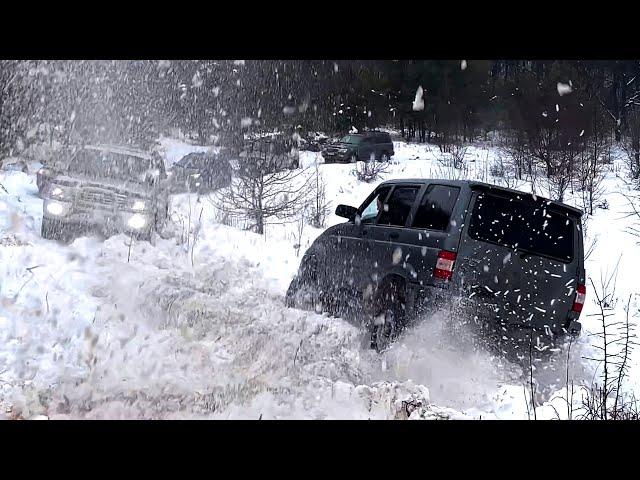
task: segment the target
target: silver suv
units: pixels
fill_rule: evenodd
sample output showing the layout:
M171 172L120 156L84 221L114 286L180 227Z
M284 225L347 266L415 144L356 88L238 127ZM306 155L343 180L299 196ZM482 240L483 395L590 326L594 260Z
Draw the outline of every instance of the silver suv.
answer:
M150 240L152 236L164 223L168 217L169 199L164 163L160 155L118 146L95 145L82 147L70 153L65 161L60 164L42 192L43 204L42 237L48 239L69 240L83 233L98 232L106 235L125 232L142 239Z

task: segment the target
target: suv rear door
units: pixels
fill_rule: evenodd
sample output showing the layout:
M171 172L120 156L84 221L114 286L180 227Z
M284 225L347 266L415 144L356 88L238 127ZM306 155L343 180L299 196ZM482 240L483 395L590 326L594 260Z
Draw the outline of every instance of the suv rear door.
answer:
M411 243L417 246L415 253L410 261L412 267L415 271L419 282L424 285L442 284L432 276L441 250L455 251L457 244L457 236L453 232L457 226L452 218L453 212L461 209L456 207L460 194L460 187L433 183L426 186L424 193L418 205L410 227L407 232L411 237Z
M394 153L393 144L390 137L389 133L378 133L377 136L376 144L377 150L377 158L381 158L382 154L385 153L389 156L392 156Z
M569 319L578 283L584 283L583 248L579 214L528 194L518 194L496 190L491 191L475 190L472 196L465 228L462 233L455 275L467 296L476 296L482 299L478 303L491 310L506 324L523 326L548 327L555 332L560 332Z
M371 135L365 135L362 139L358 147L358 154L359 160L367 162L371 160L372 155L375 156L376 152L375 137Z

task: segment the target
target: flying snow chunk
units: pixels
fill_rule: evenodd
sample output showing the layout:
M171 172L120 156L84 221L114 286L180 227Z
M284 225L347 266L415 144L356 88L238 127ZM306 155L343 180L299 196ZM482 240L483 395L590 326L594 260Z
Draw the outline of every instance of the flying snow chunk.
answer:
M356 134L358 133L358 129L356 127L352 126L349 132L351 134Z
M295 107L287 106L286 105L283 109L283 113L286 114L291 114L295 113L296 109Z
M412 107L413 111L420 111L424 110L423 90L421 86L419 86L416 93L415 99L414 99Z
M559 95L562 96L566 94L568 94L572 92L572 87L571 85L558 82L557 85L557 90Z
M579 137L580 136L581 138L584 134L585 130L583 129L580 133Z
M559 112L559 106L560 105L556 104L556 111Z
M339 68L338 70L338 66L337 63L334 63L334 72L338 72Z
M467 62L466 60L462 60L461 63L461 70L465 70L467 67Z
M233 64L236 65L245 65L245 60L234 60Z
M199 72L196 72L192 78L192 83L193 87L198 88L202 86L203 82L203 81Z
M402 257L402 249L399 247L397 247L394 251L392 257L392 262L395 266L396 265L401 261Z
M252 118L248 117L245 117L241 119L241 125L242 127L246 127L252 125L253 121Z

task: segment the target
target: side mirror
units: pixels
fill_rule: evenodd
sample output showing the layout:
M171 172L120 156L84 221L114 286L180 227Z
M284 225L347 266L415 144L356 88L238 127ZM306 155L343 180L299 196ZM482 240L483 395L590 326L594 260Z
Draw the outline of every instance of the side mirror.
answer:
M334 214L340 217L346 218L349 220L353 220L357 212L357 208L350 206L342 204L338 205Z

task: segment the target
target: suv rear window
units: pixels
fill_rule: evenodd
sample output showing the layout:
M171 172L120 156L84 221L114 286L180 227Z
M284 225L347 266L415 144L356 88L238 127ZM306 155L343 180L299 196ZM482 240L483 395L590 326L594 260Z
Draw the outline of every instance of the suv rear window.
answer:
M510 198L480 192L477 197L469 226L469 234L472 238L530 252L536 254L557 259L567 263L573 259L574 232L575 225L574 220L564 213L549 209L545 202L537 202L525 200L514 196Z
M447 229L453 209L456 203L460 189L457 187L450 187L442 185L429 185L418 208L413 224L413 228L419 228L443 231Z
M411 187L396 187L393 191L390 197L385 204L377 222L378 225L404 226L414 203L419 189L416 185Z

